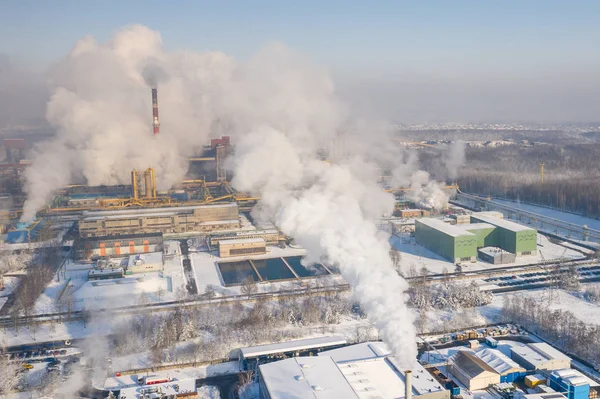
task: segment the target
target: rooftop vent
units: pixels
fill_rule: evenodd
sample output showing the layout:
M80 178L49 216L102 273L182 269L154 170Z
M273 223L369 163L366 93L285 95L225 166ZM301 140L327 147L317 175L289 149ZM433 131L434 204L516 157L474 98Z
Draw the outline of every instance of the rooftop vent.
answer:
M311 366L307 364L301 364L300 366L301 368L306 369L311 368Z
M295 378L297 381L301 381L305 379L306 378L302 375L299 375L295 376Z
M317 385L313 385L315 386L312 386L312 389L315 391L322 391L323 389L323 388Z

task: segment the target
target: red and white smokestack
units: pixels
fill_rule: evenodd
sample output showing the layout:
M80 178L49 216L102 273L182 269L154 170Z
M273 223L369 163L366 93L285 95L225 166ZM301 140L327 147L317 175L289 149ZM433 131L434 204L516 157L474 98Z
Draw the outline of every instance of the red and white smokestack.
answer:
M160 125L158 115L158 106L157 93L157 89L153 87L152 92L152 96L153 118L153 131L155 136L159 134L160 130Z

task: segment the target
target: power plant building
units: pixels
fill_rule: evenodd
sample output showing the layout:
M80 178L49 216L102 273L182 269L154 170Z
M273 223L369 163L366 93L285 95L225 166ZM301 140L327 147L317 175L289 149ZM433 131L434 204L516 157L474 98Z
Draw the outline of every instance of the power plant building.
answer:
M234 203L221 204L175 207L148 208L111 211L84 211L79 221L79 231L80 237L109 236L125 234L153 233L160 232L164 234L172 233L201 232L205 233L240 228L238 206Z
M471 216L471 223L450 224L438 219L425 218L415 221L415 235L417 243L445 258L453 262L466 261L475 261L478 255L484 260L494 264L514 262L516 256L535 254L537 250L537 230L497 217L490 213L476 213ZM484 250L491 247L496 248L496 252Z
M511 359L512 359L528 370L554 370L570 368L571 364L571 358L552 347L546 343L529 343L511 347Z
M471 222L475 224L483 223L497 227L491 235L490 233L491 238L489 238L490 244L485 246L496 246L501 248L518 256L523 255L529 255L537 251L537 232L536 230L517 223L483 214L475 214L471 215Z
M453 262L466 261L475 261L477 254L477 236L474 234L456 226L449 224L437 219L424 218L415 221L415 236L417 243L445 258Z
M500 383L500 374L496 372L493 368L471 351L467 350L458 350L450 359L449 372L471 391L486 389L491 385Z

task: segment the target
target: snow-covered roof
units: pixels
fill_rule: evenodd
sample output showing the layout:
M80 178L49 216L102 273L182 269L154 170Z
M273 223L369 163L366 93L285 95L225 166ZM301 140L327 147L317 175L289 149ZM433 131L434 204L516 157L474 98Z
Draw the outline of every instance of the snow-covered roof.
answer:
M385 399L405 398L405 377L404 368L400 366L395 357L391 356L391 352L384 342L366 342L319 353L319 356L331 357L337 362L340 369L352 386L359 398L368 398L377 397ZM412 384L413 388L413 395L418 395L445 390L420 364L416 363L412 370L413 374Z
M491 373L498 374L495 370L485 362L477 356L475 355L473 351L464 349L465 350L458 350L450 359L454 366L462 371L462 373L472 379L484 373Z
M236 226L239 222L239 220L235 219L231 219L229 220L209 221L200 222L199 225L215 225L232 224L236 224Z
M221 240L219 241L219 245L225 245L244 244L252 244L256 243L265 244L265 242L264 238L260 238L259 237L255 238L245 238L233 239Z
M514 232L529 231L533 231L534 229L528 227L511 221L495 217L484 215L478 214L474 214L473 217L485 223L508 230Z
M451 225L442 221L438 219L428 218L423 218L416 221L417 225L420 223L453 237L468 236L473 236L475 235L455 225Z
M468 231L484 229L493 229L496 227L488 223L473 223L471 224L460 224L455 226L462 229Z
M364 360L369 359L386 356L391 354L391 352L385 343L381 342L366 342L357 344L321 352L318 356L330 356L338 363L350 361Z
M331 399L346 398L350 399L358 397L354 392L351 386L331 357L296 357L265 364L259 366L261 376L271 399L306 398Z
M150 252L152 253L147 253L130 255L128 259L128 266L132 266L136 264L134 263L139 260L144 264L153 264L162 263L163 259L163 252Z
M121 389L119 395L119 399L144 399L147 393L151 399L165 397L161 395L173 395L196 392L196 380L192 378L187 378L189 379L176 380L166 383L144 386L137 386Z
M345 345L347 342L345 338L338 336L327 336L325 337L321 337L297 340L271 344L249 347L240 349L241 354L244 358L248 358L292 351L296 351L324 347L340 345Z
M567 397L560 393L552 392L554 393L543 393L529 394L523 395L523 399L567 399L565 398Z
M572 359L552 347L546 343L533 343L516 346L511 347L511 351L517 354L533 365L536 366L550 360L570 360Z
M588 384L592 387L600 386L597 382L589 378L579 371L574 369L562 369L553 371L551 375L556 378L560 378L566 382L570 385L583 385Z
M527 371L515 362L498 350L483 347L475 351L475 354L488 365L501 375L512 372L522 372Z
M513 255L511 253L502 249L498 247L485 247L477 249L480 252L486 254L493 257L504 254L509 254Z

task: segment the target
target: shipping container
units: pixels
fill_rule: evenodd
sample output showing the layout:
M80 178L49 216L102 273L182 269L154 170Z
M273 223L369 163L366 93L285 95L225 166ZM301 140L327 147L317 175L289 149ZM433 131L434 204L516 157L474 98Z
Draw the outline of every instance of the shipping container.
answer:
M489 336L487 338L486 336L485 342L489 347L493 348L497 348L498 344L498 341L495 339Z
M536 375L529 375L524 378L525 385L531 388L537 387L537 386L542 384L545 385L546 383L546 378L542 375L538 374L534 374Z

